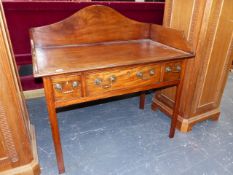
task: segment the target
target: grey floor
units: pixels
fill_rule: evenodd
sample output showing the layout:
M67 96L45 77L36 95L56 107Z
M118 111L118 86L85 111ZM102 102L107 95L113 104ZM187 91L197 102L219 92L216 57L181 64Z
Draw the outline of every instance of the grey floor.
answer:
M186 134L177 132L174 139L168 139L168 132L170 121L163 113L151 111L150 107L152 94L147 95L145 110L138 110L138 96L116 99L107 102L103 101L93 104L72 107L72 109L59 111L58 115L66 170L66 175L179 175L226 175L233 174L233 72L229 77L222 101L221 110L221 116L219 122L207 121L203 122L194 126L192 132ZM42 170L42 175L54 175L58 174L53 146L50 128L48 121L47 112L44 98L41 98L27 101L31 119L36 128L37 142L39 158Z

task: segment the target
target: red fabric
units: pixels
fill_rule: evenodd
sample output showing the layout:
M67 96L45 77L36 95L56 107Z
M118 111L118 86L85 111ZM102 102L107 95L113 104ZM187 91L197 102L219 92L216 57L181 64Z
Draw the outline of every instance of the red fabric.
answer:
M143 22L147 22L151 23L162 24L163 15L164 7L164 3L152 3L118 2L73 2L64 0L59 2L57 1L37 1L33 2L21 1L7 1L3 1L3 5L7 22L10 35L15 56L17 65L30 64L32 61L30 52L29 29L32 27L47 25L61 20L71 15L82 8L91 5L96 4L100 4L112 7L124 15L132 19ZM27 79L30 85L26 85L27 83L22 83L24 90L34 89L38 88L38 87L32 77Z
M41 78L36 78L36 79L32 76L34 75L27 75L29 76L24 76L20 77L20 79L23 90L31 90L43 88L43 83Z

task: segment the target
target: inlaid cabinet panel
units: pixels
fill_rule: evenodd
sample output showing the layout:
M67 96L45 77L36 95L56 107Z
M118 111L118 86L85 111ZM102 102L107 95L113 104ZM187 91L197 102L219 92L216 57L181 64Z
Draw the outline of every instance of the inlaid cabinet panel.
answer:
M179 5L175 4L177 3L177 1L173 1L172 7L174 11L180 12L178 13L172 13L171 16L170 22L169 26L173 28L183 30L186 36L188 36L190 26L191 16L192 18L191 14L193 13L193 9L195 5L195 1L189 0L179 0ZM181 19L180 16L181 14L186 14Z
M211 104L210 108L211 107L218 106L219 104L221 93L224 86L227 73L227 68L231 60L230 55L232 51L232 43L233 21L228 20L233 18L233 4L229 1L222 1L222 3L215 3L215 10L213 13L217 11L219 15L215 20L213 17L209 23L208 29L213 31L209 31L210 35L214 35L209 51L205 56L209 57L210 60L206 71L203 71L205 77L203 80L202 90L199 102L199 107L203 107ZM214 25L216 28L214 31L212 28ZM206 38L210 38L207 34ZM201 50L204 52L204 49ZM220 12L221 10L221 14L219 14Z

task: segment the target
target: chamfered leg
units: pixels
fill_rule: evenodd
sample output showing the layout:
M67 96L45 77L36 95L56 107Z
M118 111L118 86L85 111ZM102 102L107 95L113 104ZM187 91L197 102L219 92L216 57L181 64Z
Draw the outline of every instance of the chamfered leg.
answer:
M144 109L145 103L145 92L144 91L140 93L140 97L139 106L140 109Z
M181 88L181 84L180 84L178 85L177 86L175 100L175 104L174 104L172 117L171 122L169 137L172 138L174 137L175 133L176 126L177 122L178 115L180 102Z
M183 83L185 71L186 65L186 61L183 61L182 66L182 70L181 72L179 84L175 87L178 87L176 88L175 103L173 108L173 112L172 116L170 129L169 136L171 138L173 138L175 134L176 125L177 123L179 110L181 98L182 89L183 87Z
M61 144L60 137L58 122L56 112L55 103L54 105L53 89L52 84L50 81L50 79L45 77L46 78L43 78L45 94L47 105L48 112L51 128L52 135L55 149L56 156L59 173L64 173L65 171L63 156Z

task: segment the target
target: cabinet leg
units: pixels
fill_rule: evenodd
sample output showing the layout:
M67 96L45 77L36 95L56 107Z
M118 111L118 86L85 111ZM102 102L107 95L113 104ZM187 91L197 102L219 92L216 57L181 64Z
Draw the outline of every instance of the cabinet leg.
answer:
M159 106L153 102L152 101L151 108L153 111L157 111L159 108Z
M65 172L64 162L63 157L62 149L61 145L60 136L58 122L56 112L56 110L53 97L53 93L52 84L51 84L49 79L47 78L45 78L43 79L44 83L45 95L47 104L48 112L51 128L51 129L55 150L57 162L59 174Z
M141 92L140 97L139 107L140 109L144 109L145 103L145 92Z
M220 113L221 112L217 113L210 118L210 120L214 121L218 121L219 119Z

